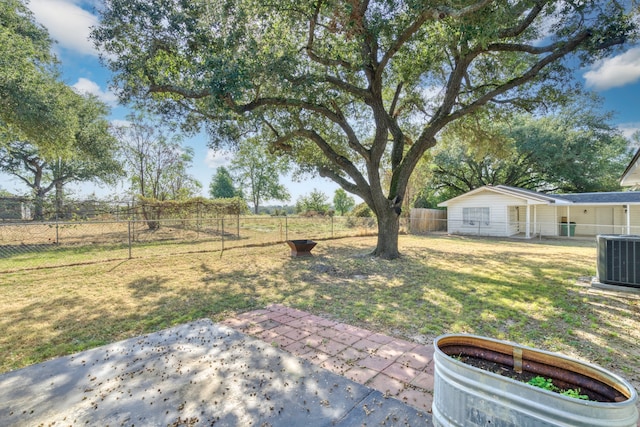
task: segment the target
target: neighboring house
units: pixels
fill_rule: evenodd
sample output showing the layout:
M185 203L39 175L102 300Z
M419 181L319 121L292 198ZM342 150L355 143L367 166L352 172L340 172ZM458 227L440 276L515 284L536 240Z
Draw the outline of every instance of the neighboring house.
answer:
M526 238L537 236L594 236L600 234L640 234L640 191L590 193L551 195L509 186L499 185L481 187L441 203L437 206L447 207L447 221L448 233L459 234L506 237L520 235Z
M621 185L627 187L631 187L631 190L640 190L640 149L639 149L624 172L620 182Z
M31 219L31 205L28 199L17 197L0 197L0 221L25 220Z

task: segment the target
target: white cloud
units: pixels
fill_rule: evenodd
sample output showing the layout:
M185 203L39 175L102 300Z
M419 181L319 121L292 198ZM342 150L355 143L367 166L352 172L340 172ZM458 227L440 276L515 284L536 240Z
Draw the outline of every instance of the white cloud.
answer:
M620 131L621 131L625 138L631 140L632 137L636 132L640 132L640 122L631 122L629 123L622 123L617 126Z
M229 160L224 154L214 150L208 149L205 159L205 163L209 168L213 169L217 168L221 166L228 166Z
M45 26L49 32L52 38L58 41L60 47L87 55L97 56L97 52L89 39L90 27L98 24L98 18L94 15L76 4L73 0L31 0L28 4L38 22Z
M114 106L117 104L118 100L117 96L113 92L109 91L103 91L98 84L88 79L84 78L80 78L76 83L71 86L80 93L87 93L92 94L98 97L99 99L108 104Z
M111 121L111 125L118 128L123 127L129 127L131 124L131 122L127 120L115 119Z
M583 75L586 81L586 86L598 90L604 90L616 87L620 87L640 80L640 47L635 47L620 55L599 62Z

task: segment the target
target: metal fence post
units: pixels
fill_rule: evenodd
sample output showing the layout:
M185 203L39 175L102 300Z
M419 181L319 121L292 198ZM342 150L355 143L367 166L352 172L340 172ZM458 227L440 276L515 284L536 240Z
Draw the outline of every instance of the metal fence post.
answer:
M285 240L288 241L288 216L285 216Z
M223 218L220 220L221 224L221 257L224 250L224 218Z
M57 246L59 243L59 224L57 218L56 219L56 237L55 242Z
M196 215L196 229L197 237L199 238L201 226L201 218L200 203L199 201L196 205L197 212Z
M129 220L128 223L128 245L129 259L132 259L132 244L131 225L131 220Z
M334 236L334 217L332 216L330 217L331 221L331 237L333 240Z

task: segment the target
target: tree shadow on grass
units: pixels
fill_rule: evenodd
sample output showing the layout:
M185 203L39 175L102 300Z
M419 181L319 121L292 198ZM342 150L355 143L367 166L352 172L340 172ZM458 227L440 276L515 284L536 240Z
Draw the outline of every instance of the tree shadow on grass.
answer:
M285 265L286 273L293 282L305 283L313 292L307 293L311 298L301 297L290 301L296 306L330 314L340 320L412 339L421 336L421 340L428 341L441 334L455 332L471 333L508 340L552 351L558 351L591 361L619 373L640 372L640 358L634 352L638 342L637 332L620 330L603 316L601 304L605 303L616 317L629 318L629 307L619 306L615 299L587 295L574 281L585 274L583 264L550 259L539 252L521 251L517 254L502 253L497 260L495 253L461 254L430 248L423 254L408 252L398 260L392 262L336 251L311 259L304 264L292 262ZM611 357L612 352L624 359L624 363L615 362ZM632 325L639 326L637 319Z
M92 295L79 294L40 299L5 312L0 327L7 332L0 342L1 367L6 370L107 343L207 317L219 321L236 313L277 303L333 317L343 322L410 339L420 337L425 343L444 332L467 332L498 338L581 357L623 374L640 371L640 357L637 353L638 305L605 295L591 295L568 281L585 275L584 264L550 259L543 252L522 250L517 254L510 253L507 245L503 253L464 253L431 248L423 251L407 250L398 261L384 261L366 255L365 250L328 244L318 246L315 257L294 259L267 252L273 259L238 253L242 262L230 267L225 259L213 258L193 267L199 272L187 284L175 278L168 279L154 271L120 284L118 292ZM630 319L631 330L620 330L619 320ZM607 313L616 316L616 321L605 319ZM10 342L16 343L15 348L7 348Z

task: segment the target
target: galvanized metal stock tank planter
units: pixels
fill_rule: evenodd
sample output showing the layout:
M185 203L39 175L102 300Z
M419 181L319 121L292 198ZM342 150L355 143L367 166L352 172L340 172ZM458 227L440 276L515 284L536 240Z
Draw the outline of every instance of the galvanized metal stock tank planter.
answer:
M638 419L637 401L638 397L634 388L625 380L605 369L558 354L493 339L470 335L445 335L435 339L433 421L435 426L544 427L548 426L619 427L636 427ZM597 396L599 401L577 399L532 386L520 381L464 363L460 358L466 356L483 359L551 379L563 388L579 388L592 396Z

